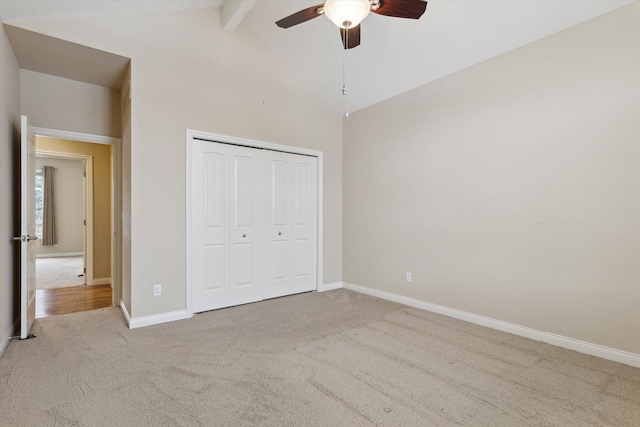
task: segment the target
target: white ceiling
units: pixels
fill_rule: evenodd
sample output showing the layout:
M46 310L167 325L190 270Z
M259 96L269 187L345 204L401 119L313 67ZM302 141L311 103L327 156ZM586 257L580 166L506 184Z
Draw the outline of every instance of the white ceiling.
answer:
M544 0L430 0L423 18L416 21L369 14L361 26L361 45L347 52L347 97L350 111L358 110L557 32L632 2L611 0L570 0L566 1ZM317 0L289 1L258 1L244 22L295 69L313 83L337 111L344 111L344 97L341 92L343 51L338 29L324 16L285 30L277 27L273 22L303 8L318 4Z
M347 107L342 91L344 53L338 30L329 20L322 16L286 30L276 27L275 21L307 7L319 4L319 0L259 0L242 22L313 85L338 112L355 111L514 49L638 0L430 0L425 15L419 20L399 19L370 14L362 24L362 44L346 53ZM223 6L224 0L182 0L160 1L128 0L94 0L88 1L66 0L0 0L1 15L4 22L43 18L160 12Z

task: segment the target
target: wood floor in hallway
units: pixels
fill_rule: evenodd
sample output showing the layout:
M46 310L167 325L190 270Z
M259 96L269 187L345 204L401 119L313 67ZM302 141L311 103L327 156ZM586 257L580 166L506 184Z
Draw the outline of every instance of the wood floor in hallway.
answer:
M42 289L36 291L36 318L41 318L58 315L109 307L112 305L112 292L111 285L107 284L105 285L81 286L76 286L54 289Z

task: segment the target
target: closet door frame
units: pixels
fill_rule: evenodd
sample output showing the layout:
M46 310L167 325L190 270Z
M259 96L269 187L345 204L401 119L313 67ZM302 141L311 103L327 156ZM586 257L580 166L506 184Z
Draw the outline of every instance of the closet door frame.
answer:
M244 147L266 149L281 152L317 157L317 205L316 256L316 291L320 291L323 283L323 166L323 152L309 149L235 137L231 136L198 131L187 129L186 134L186 221L186 310L188 318L194 314L192 302L192 247L191 225L192 211L192 145L195 140L217 143L230 144Z

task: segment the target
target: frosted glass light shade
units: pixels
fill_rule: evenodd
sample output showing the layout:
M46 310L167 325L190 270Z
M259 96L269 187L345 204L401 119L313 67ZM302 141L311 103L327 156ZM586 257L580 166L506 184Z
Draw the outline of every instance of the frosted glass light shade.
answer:
M369 0L327 0L324 6L325 15L338 27L346 29L356 27L368 14L370 10L370 4Z

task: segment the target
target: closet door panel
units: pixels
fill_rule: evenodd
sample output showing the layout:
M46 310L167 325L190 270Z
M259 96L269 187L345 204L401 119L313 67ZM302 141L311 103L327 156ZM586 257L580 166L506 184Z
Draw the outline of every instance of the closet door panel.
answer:
M290 294L290 286L292 275L291 259L292 255L291 228L291 202L292 198L290 180L291 173L288 155L284 153L268 152L267 157L268 172L266 192L268 196L265 213L266 217L266 230L265 237L267 241L265 256L267 261L263 295L265 299Z
M229 276L228 261L229 239L229 196L228 192L229 154L227 147L200 141L195 141L192 147L192 167L191 254L192 258L191 271L192 294L196 297L192 299L194 313L227 306L229 301L226 285Z
M262 287L259 263L261 255L259 251L261 236L261 214L263 207L260 198L260 186L262 178L261 154L259 150L241 147L234 147L234 153L231 160L231 176L230 215L232 219L231 230L231 249L230 253L231 269L230 286L231 306L262 300Z
M316 288L315 270L311 263L316 263L314 252L309 247L315 234L314 212L316 201L310 199L315 197L317 191L311 191L314 158L286 153L269 152L270 181L268 213L270 250L267 256L270 261L264 288L264 298L270 298L313 290Z
M292 181L294 200L292 236L295 243L293 260L294 268L293 283L292 288L299 292L303 292L316 289L317 243L317 158L305 156L295 156L293 164L293 177Z

